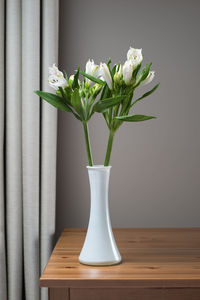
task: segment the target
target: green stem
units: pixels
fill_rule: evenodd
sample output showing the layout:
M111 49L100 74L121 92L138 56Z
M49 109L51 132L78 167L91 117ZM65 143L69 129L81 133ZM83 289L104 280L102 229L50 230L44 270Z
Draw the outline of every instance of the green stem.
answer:
M110 130L109 138L108 141L106 155L105 159L104 166L108 166L110 161L110 159L112 148L114 136L114 131L112 130Z
M85 138L86 148L88 157L88 161L90 167L91 166L93 165L93 161L91 151L90 141L89 136L88 128L88 124L85 120L85 122L83 122L84 132Z

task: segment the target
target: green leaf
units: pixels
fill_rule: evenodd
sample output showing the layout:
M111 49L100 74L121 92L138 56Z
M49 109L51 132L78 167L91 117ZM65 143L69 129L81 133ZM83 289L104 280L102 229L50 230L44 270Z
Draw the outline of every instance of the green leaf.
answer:
M66 97L69 101L69 102L71 106L71 95L73 91L72 90L69 86L67 86L64 88L64 92L66 96Z
M110 125L109 118L108 111L104 111L106 112L103 112L103 115L107 125L110 130Z
M70 105L70 102L65 93L62 87L59 87L59 90L61 94L63 99L65 100L66 104Z
M79 89L77 88L76 87L73 93L72 92L71 101L72 107L80 114L82 113L81 98L80 100Z
M132 100L133 94L133 89L131 89L126 96L122 104L122 106L120 114L121 115L128 113L128 112L130 109L130 105Z
M73 111L71 109L71 111L76 118L81 121L82 121L81 117Z
M116 72L118 72L120 67L120 61L117 65L116 70Z
M133 72L132 76L135 80L138 73L141 66L141 63L140 63Z
M100 99L101 100L108 98L111 96L111 92L107 84L103 87L103 88Z
M123 116L115 117L115 119L121 120L127 122L139 122L148 120L157 118L153 116L137 115L125 115L127 116Z
M131 107L139 101L153 93L159 86L160 84L159 82L158 84L154 86L151 90L142 95L141 97L137 99L132 103Z
M92 81L102 85L105 85L105 82L97 78L82 71L80 71L80 75L81 74L86 77Z
M37 95L46 101L50 104L59 109L64 111L71 112L70 108L64 103L64 99L54 94L50 93L37 90L38 91L34 91Z
M121 102L124 98L124 96L117 96L119 97L111 98L107 98L99 101L94 105L93 110L93 111L98 112L103 112L109 108L110 108L120 103L121 103Z
M109 58L107 65L111 76L112 77L112 81L115 73L116 67L116 63L113 67L111 71L111 65L110 67L111 63L111 59Z
M139 98L136 100L140 100L150 95L151 94L159 87L160 83L159 83L156 85L149 91L144 94Z
M74 74L74 78L72 86L73 90L77 88L79 88L78 78L79 78L80 69L78 66L78 69L75 75Z
M64 70L65 78L67 81L67 83L69 79L68 78L67 72Z
M115 64L110 72L112 79L114 78L114 75L116 71L117 65Z
M107 64L109 67L111 63L112 62L110 57Z

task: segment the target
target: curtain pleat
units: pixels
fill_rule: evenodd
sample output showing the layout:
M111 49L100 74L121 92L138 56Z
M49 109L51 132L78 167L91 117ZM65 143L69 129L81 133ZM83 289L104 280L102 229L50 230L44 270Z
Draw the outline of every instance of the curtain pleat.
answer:
M39 290L39 277L47 262L52 250L55 228L56 153L57 125L57 110L40 100L38 96L34 94L34 90L48 90L48 67L57 62L58 54L58 11L59 1L51 0L0 0L0 74L1 78L0 83L0 300L48 300L47 289Z
M42 272L47 262L51 252L53 244L53 239L55 231L55 204L56 194L55 196L56 188L56 151L57 129L57 110L42 100L41 127L41 200L42 198L41 207L41 272ZM41 86L42 90L52 92L48 85L47 79L48 75L48 67L55 63L57 64L58 50L58 1L50 0L43 0L42 29L43 27L42 36L42 84ZM47 294L47 289L41 289L41 294L44 298Z
M3 300L7 298L6 275L6 257L5 252L6 254L5 241L5 214L4 193L4 106L4 79L5 81L4 74L4 66L5 68L4 59L5 59L4 52L4 40L5 36L4 32L5 28L4 23L5 22L4 13L5 8L4 5L4 0L0 0L0 43L1 47L0 52L0 79L1 77L0 84L0 116L1 114L0 121L0 265L1 269L0 274L0 300Z
M40 89L40 0L22 0L22 59L22 130L23 142L22 146L23 160L23 214L24 246L24 266L25 290L26 300L39 299L38 281L39 275L39 246L40 194L40 101L33 91Z
M6 218L7 232L6 236L7 242L7 265L8 287L8 300L22 300L22 251L23 247L22 240L22 214L23 210L22 203L22 131L21 122L22 118L21 87L21 41L22 37L21 30L21 0L7 0L6 3L6 85L5 83L6 89Z

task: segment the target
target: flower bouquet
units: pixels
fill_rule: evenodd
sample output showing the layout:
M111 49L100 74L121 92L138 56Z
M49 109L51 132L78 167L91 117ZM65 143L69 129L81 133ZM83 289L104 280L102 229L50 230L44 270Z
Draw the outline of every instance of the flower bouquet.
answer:
M68 76L66 72L62 73L55 65L49 68L49 85L56 90L56 94L40 91L34 91L37 95L55 107L64 111L72 113L76 119L82 122L88 159L88 168L90 184L91 198L91 204L89 224L84 244L79 257L79 262L90 265L112 265L121 262L121 257L116 245L113 234L109 215L108 194L109 175L111 166L109 166L114 136L121 125L125 122L140 122L156 118L152 116L134 114L134 105L151 94L158 88L159 82L153 88L135 100L133 97L136 89L151 82L155 76L155 72L150 70L152 63L147 64L142 68L142 59L143 61L142 49L138 49L130 48L127 53L127 59L124 64L119 63L112 66L110 58L108 63L100 63L100 65L96 65L93 60L88 60L84 72L79 67L74 75ZM93 161L88 128L88 123L95 113L101 113L107 125L109 131L109 135L104 165L93 165ZM82 75L82 81L78 78Z

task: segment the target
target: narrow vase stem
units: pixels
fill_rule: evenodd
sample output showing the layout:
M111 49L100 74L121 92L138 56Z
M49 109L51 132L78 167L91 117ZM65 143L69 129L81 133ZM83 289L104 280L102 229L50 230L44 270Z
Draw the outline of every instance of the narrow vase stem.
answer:
M89 137L88 126L87 122L83 122L84 131L85 139L87 153L89 166L93 166L93 161L91 151L90 141Z
M108 141L106 155L105 159L104 166L108 166L110 161L110 159L112 148L114 136L114 133L111 129L110 132Z

